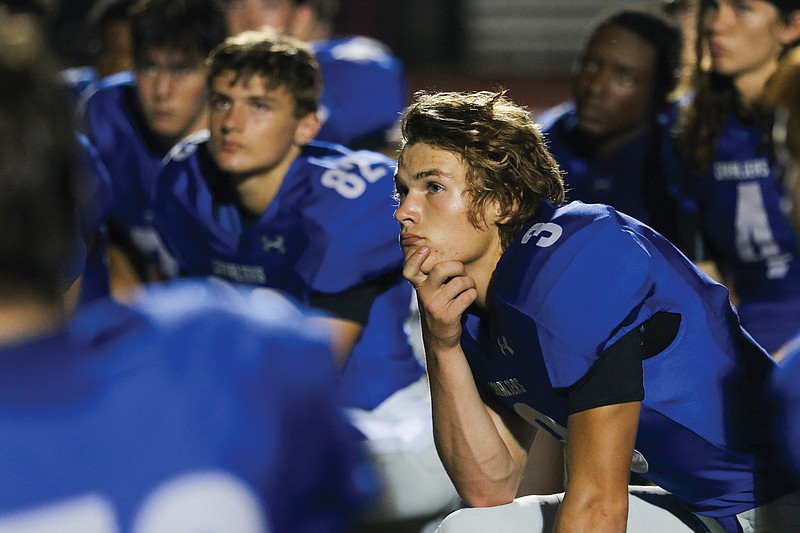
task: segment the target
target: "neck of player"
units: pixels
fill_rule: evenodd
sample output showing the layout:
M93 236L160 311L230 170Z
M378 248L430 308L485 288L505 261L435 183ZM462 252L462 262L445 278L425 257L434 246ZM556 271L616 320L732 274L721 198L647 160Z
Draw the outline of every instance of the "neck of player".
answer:
M46 302L38 300L25 298L14 298L0 302L0 345L13 345L47 335L62 327L66 319L66 315L63 302Z
M472 264L466 265L467 275L474 280L478 294L474 304L482 309L486 309L487 303L487 297L493 280L493 276L498 262L504 251L498 242L497 247Z
M232 176L235 184L241 207L254 217L259 217L264 214L276 195L290 167L301 151L300 146L291 146L289 154L272 167L249 173Z

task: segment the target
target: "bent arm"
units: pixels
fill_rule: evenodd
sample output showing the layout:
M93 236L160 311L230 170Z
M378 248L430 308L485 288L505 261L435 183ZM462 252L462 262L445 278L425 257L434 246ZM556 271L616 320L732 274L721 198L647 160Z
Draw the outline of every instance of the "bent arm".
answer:
M474 280L468 276L462 263L455 261L442 262L435 265L427 275L419 269L430 251L424 248L407 257L403 274L415 287L419 303L422 333L433 407L433 428L436 447L449 476L462 498L471 506L481 507L509 503L516 495L525 466L525 459L535 431L514 413L494 409L486 403L479 393L465 354L461 346L461 317L477 296Z
M516 496L524 470L528 451L536 430L516 415L492 408L480 396L464 353L459 346L446 350L431 348L426 339L426 358L432 398L434 435L438 452L450 477L463 500L470 506L477 507L499 505L511 502ZM423 340L427 337L423 323Z

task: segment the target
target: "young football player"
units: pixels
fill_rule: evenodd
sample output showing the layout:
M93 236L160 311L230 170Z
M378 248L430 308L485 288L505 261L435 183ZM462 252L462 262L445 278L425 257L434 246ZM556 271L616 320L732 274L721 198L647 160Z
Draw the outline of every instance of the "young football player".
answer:
M208 129L205 59L209 52L226 37L223 7L215 0L140 0L133 6L130 16L133 46L134 71L115 74L102 80L86 99L82 113L87 133L110 177L114 192L114 200L107 215L110 239L109 262L112 292L122 299L142 281L156 281L177 275L174 263L165 252L150 225L149 206L156 177L170 148L186 136Z
M386 45L374 39L357 35L336 35L334 29L339 4L338 0L225 0L229 31L234 34L247 30L257 30L267 27L309 43L319 62L324 81L319 114L322 125L316 139L345 145L349 147L379 150L394 158L397 148L399 116L407 104L405 70L403 64Z
M490 521L496 531L550 531L535 495L515 501L532 437L540 429L566 442L567 485L553 531L626 531L629 511L628 475L633 471L669 493L693 516L714 528L737 533L741 520L761 527L775 517L785 520L776 531L797 530L797 506L796 487L773 462L765 395L766 380L775 363L740 326L726 288L705 276L661 234L604 204L563 203L564 191L560 170L528 112L496 92L420 94L403 116L403 141L395 179L399 203L396 213L405 260L404 275L416 289L421 311L437 448L450 476L467 505L480 509L460 510L446 520L445 532L484 532ZM653 517L647 531L693 531L679 520L672 529ZM646 514L646 500L629 500Z
M209 64L210 132L208 142L185 142L175 151L158 179L153 207L153 224L182 272L190 276L215 275L242 283L281 289L324 313L338 340L339 398L355 425L364 433L387 486L372 516L379 521L413 519L437 513L456 500L455 492L436 456L431 428L429 396L421 364L412 351L404 324L409 314L411 288L402 276L402 255L397 245L396 225L391 218L394 160L373 151L352 151L336 144L312 142L321 126L317 114L323 77L311 50L298 40L269 33L246 32L231 37L211 53Z
M592 30L575 68L572 100L547 111L537 119L546 135L549 148L564 172L564 180L568 198L589 203L605 203L646 223L674 241L680 236L676 233L675 206L669 201L661 159L662 137L665 133L662 116L676 87L681 66L681 32L667 17L654 10L619 8L604 15Z
M784 57L768 83L762 101L775 115L772 139L777 158L785 169L783 180L787 195L792 198L791 212L795 230L800 234L800 153L800 49L795 49ZM774 373L772 381L776 412L776 448L786 460L788 469L794 477L800 479L800 420L797 415L800 404L800 379L800 334L796 334L794 338L785 344L776 356L781 366Z
M776 164L769 141L773 116L759 105L767 81L775 71L779 60L800 38L800 0L701 0L696 15L698 41L694 71L683 104L676 109L673 118L677 138L667 141L665 160L671 190L680 191L678 204L684 211L680 217L697 217L706 244L707 255L692 259L714 263L724 281L731 289L743 325L769 353L775 353L795 332L800 321L800 248L785 208L789 198L781 182L782 168Z

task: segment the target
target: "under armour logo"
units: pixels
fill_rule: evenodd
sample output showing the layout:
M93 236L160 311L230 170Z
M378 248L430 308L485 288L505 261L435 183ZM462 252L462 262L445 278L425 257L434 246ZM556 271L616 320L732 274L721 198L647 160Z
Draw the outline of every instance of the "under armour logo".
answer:
M273 250L277 251L282 254L286 253L285 243L285 239L283 235L278 235L276 238L272 239L266 236L262 236L262 244L264 251L268 253Z
M506 338L503 336L499 336L497 340L498 345L503 355L507 356L514 355L514 351L509 345Z
M548 223L536 223L526 232L522 239L521 243L524 245L533 237L540 237L536 240L535 244L540 247L548 247L554 244L561 236L563 232L562 227L554 223Z

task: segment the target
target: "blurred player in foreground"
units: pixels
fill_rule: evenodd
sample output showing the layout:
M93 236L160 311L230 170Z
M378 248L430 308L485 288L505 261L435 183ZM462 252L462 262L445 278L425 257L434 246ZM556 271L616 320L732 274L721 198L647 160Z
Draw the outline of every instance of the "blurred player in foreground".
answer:
M23 16L8 17L0 13L0 202L0 434L0 531L29 532L79 531L89 533L196 531L251 533L308 531L350 532L353 521L375 486L348 424L334 405L335 374L328 340L294 304L272 292L244 292L223 283L188 282L143 293L129 308L108 300L81 310L68 321L62 298L78 238L76 142L68 104L34 26Z

